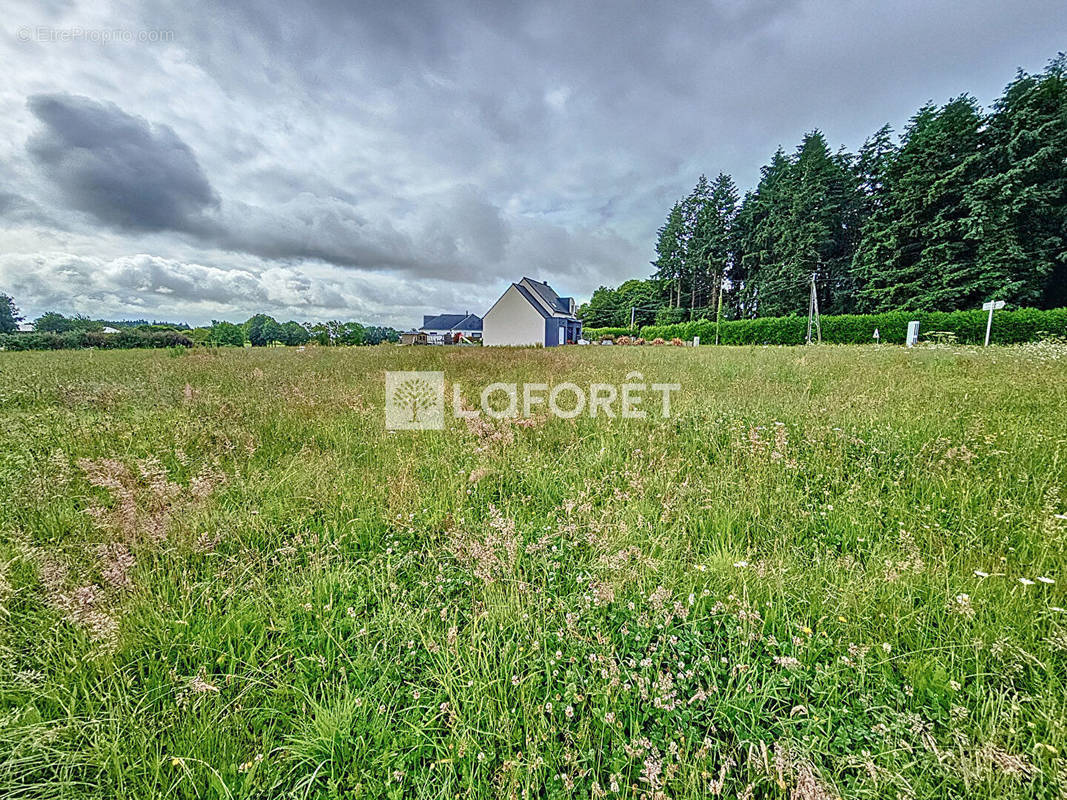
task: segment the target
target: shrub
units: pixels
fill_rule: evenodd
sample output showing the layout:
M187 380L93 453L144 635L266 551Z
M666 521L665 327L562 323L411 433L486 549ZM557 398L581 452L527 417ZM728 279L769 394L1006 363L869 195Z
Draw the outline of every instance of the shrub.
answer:
M589 341L599 341L609 337L613 339L618 336L626 335L630 335L634 332L630 328L620 327L591 327L583 329L582 336Z
M158 348L192 347L194 343L187 335L176 330L155 330L126 329L112 334L93 331L71 331L60 333L21 333L0 335L0 348L8 350L49 350L94 348L103 349Z
M878 329L881 342L904 344L908 321L919 320L920 335L924 337L937 333L940 340L949 342L952 335L959 344L982 344L984 339L988 313L979 309L953 312L889 312L880 314L825 316L821 318L822 342L839 344L865 344L874 342L873 333ZM719 343L729 345L799 345L806 341L807 317L791 316L722 321L719 327ZM1067 308L1050 310L1024 309L997 312L994 317L991 342L998 344L1013 344L1040 340L1044 338L1067 335ZM640 335L645 338L690 340L698 335L703 343L715 342L716 323L712 320L700 320L670 325L641 327Z

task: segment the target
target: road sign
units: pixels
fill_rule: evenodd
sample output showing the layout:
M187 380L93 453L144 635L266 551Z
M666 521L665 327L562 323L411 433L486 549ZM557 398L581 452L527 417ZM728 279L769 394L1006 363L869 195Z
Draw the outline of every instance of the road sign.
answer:
M994 301L989 301L983 304L982 309L989 312L984 346L988 346L990 342L991 329L994 310L1002 309L1005 305L1005 301L1001 300Z

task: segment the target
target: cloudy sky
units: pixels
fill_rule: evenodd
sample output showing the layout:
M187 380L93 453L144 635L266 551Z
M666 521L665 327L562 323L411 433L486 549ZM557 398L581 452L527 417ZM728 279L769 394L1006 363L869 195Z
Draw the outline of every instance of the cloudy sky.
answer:
M723 0L700 2L459 2L329 0L293 3L150 0L141 3L6 0L0 40L0 291L12 294L28 317L53 309L96 317L183 320L196 325L214 318L242 320L258 310L297 320L349 319L408 327L432 311L485 311L511 280L528 275L548 280L561 293L586 298L596 286L648 275L655 231L669 207L704 172L728 171L746 189L779 143L790 149L813 127L852 149L885 121L899 129L920 104L968 91L988 105L1019 67L1038 71L1067 41L1063 0L866 2Z

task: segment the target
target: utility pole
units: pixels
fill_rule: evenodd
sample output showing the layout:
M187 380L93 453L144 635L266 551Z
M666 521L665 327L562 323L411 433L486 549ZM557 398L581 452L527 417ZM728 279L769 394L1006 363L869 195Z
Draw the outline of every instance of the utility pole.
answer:
M818 343L821 343L821 327L818 303L816 283L816 273L812 273L811 282L809 304L809 312L807 328L806 343L811 345L812 341L813 325L816 333Z
M635 325L635 307L631 305L631 313L630 328L632 332Z

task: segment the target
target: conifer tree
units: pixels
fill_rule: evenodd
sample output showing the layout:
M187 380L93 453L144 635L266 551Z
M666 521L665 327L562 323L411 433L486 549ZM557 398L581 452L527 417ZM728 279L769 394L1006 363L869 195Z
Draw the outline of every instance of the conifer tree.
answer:
M976 245L973 235L974 221L964 195L976 176L976 158L982 116L974 98L964 95L939 108L928 103L909 122L898 154L888 172L885 204L868 220L865 237L853 263L862 284L866 310L877 311L900 309L927 310L970 307L982 291L975 283Z
M676 307L680 305L681 283L685 267L685 228L681 204L677 203L672 207L665 224L658 230L658 237L656 245L657 258L652 263L656 270L653 277L663 288L664 298L668 307Z
M1052 307L1067 305L1067 56L1060 54L1040 75L1032 76L1020 71L996 103L976 157L978 177L966 193L978 246L975 281L982 293L1022 304Z
M776 306L774 280L783 256L779 233L787 223L788 188L792 164L779 147L769 164L761 168L761 179L755 190L747 195L738 215L738 228L735 237L735 260L741 282L737 288L735 300L740 317L766 315L774 312L764 310L764 300L772 310Z
M711 189L706 237L707 244L706 269L710 284L710 290L707 303L707 317L714 317L724 285L730 277L734 261L733 254L733 230L738 211L738 192L732 177L724 173L719 173L712 185Z

